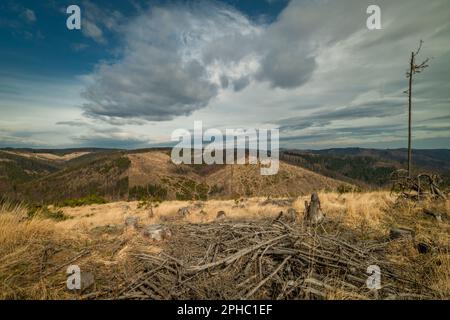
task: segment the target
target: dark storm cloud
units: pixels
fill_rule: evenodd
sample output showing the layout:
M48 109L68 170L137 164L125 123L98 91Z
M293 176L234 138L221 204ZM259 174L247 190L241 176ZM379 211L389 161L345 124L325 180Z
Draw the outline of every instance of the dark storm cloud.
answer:
M311 127L323 127L328 125L335 120L350 120L368 117L373 118L373 117L378 118L388 117L402 114L406 112L406 102L404 99L390 98L378 99L380 100L367 101L347 107L343 107L332 110L327 109L322 111L316 112L306 116L286 119L278 121L281 131L289 131L305 129Z
M306 133L302 135L297 134L289 136L281 136L279 141L285 142L289 142L296 141L300 142L313 141L319 141L329 139L333 139L341 137L350 138L355 137L362 138L373 137L382 134L396 135L403 136L405 133L406 127L401 125L380 125L376 126L360 126L350 127L330 128L319 133Z
M63 125L75 127L84 127L89 125L84 121L76 120L73 121L61 121L54 123L57 125Z

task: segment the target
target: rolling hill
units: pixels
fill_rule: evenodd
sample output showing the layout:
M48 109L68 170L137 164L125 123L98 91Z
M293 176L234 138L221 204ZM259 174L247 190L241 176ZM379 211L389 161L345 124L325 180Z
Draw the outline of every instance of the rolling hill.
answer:
M405 154L404 150L347 149L311 150L282 150L281 159L279 174L272 176L261 176L258 165L241 165L237 166L223 165L174 165L170 158L170 149L161 149L123 150L98 149L35 150L27 149L0 149L0 191L5 197L34 202L42 202L51 203L88 197L95 195L110 201L117 200L137 200L150 196L156 199L199 200L233 198L257 196L288 197L303 195L319 190L342 190L354 188L371 189L389 186L389 177L391 172L399 168L404 168ZM414 154L416 169L437 172L444 176L444 181L448 183L450 172L450 150L416 150Z
M130 151L114 150L76 151L62 155L56 155L48 151L37 153L31 153L24 151L0 152L0 159L11 158L10 163L16 167L18 172L26 174L33 165L37 168L33 174L28 174L24 179L15 179L12 187L10 176L3 176L4 185L3 193L10 198L23 199L34 202L58 202L70 199L76 199L96 195L111 200L141 199L149 195L157 199L202 200L213 198L235 198L247 196L291 196L304 195L317 190L335 190L345 183L310 171L306 169L282 162L278 174L273 176L261 176L257 165L242 165L238 166L222 165L207 166L203 165L176 165L171 162L169 150L164 149Z

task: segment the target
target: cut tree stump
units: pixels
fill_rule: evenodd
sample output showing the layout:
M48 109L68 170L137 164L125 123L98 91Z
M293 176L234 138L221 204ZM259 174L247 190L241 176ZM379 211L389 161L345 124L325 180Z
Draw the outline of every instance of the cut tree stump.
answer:
M226 213L223 211L218 211L218 212L216 216L216 220L222 220L226 219Z
M136 229L137 229L139 224L139 217L134 216L130 216L125 219L125 226L128 227L132 227Z
M305 203L305 216L304 218L306 223L309 224L314 225L319 224L323 221L325 216L321 208L320 200L317 193L313 193L311 196L311 201L309 204L306 200Z
M169 228L163 225L159 224L153 224L155 225L151 225L144 228L143 233L144 236L156 241L160 241L169 239L172 235L172 234Z

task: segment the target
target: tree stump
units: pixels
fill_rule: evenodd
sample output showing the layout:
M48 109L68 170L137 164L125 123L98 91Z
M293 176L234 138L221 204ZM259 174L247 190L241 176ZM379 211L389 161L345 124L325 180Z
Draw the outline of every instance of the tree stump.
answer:
M135 229L137 229L139 224L139 217L134 216L130 216L125 219L125 226L127 227L131 227Z
M324 219L325 216L321 208L320 200L317 193L313 193L311 196L311 201L309 204L306 200L305 203L305 213L304 218L306 223L312 225L320 224Z
M150 225L144 228L143 233L142 231L143 236L151 239L155 241L160 241L169 239L172 235L172 234L169 228L163 225L159 224L153 224L155 225Z
M222 220L226 219L226 213L223 211L219 211L216 216L216 220Z

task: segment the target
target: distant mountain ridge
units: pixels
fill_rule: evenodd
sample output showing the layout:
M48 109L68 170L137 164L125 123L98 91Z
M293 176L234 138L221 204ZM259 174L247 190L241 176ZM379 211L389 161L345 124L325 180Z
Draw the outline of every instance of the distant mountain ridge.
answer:
M337 148L335 149L313 150L299 150L293 149L281 151L281 159L290 163L301 166L324 175L364 186L386 186L389 182L390 173L398 169L406 169L407 165L407 149L375 149L353 148ZM413 163L413 173L426 172L440 174L444 181L444 185L450 186L450 149L418 149L413 151L412 157Z

